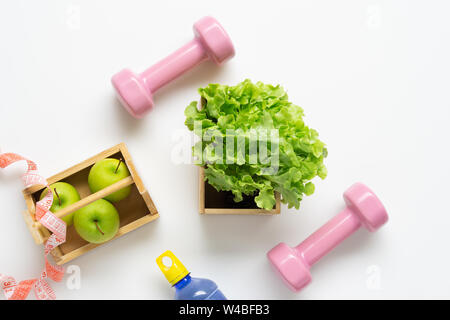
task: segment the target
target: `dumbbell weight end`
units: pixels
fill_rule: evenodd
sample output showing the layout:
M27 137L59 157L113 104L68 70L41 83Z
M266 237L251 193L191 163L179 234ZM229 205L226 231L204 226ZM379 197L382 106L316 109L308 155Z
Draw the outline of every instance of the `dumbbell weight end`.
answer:
M344 194L344 200L348 206L296 247L292 248L283 243L279 244L268 252L267 257L289 288L295 291L299 291L311 281L310 267L344 240L362 226L366 227L369 231L374 231L387 222L388 218L387 213L381 202L369 188L360 183L356 183L349 188Z

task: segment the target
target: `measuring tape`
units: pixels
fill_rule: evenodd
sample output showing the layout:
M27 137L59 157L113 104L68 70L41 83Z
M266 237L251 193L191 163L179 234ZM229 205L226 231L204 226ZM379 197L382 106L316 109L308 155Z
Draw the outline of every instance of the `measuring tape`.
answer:
M38 221L52 233L44 245L45 267L38 278L17 282L13 277L4 275L0 273L0 284L7 299L10 300L25 300L32 288L38 300L52 300L56 299L55 293L48 283L47 278L57 282L61 281L64 275L64 267L51 264L47 258L48 254L55 248L66 241L66 223L62 220L54 215L50 210L53 200L53 194L45 178L38 174L37 166L34 162L14 153L4 153L0 155L0 168L5 168L11 164L22 160L27 162L28 167L26 173L23 174L22 178L25 188L35 185L45 186L49 191L43 199L36 203L36 208L35 219Z

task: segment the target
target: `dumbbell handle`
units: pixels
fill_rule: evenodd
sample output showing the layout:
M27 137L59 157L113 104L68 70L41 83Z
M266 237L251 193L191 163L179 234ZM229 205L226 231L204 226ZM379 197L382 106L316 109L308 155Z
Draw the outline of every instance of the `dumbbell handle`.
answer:
M297 246L295 248L300 256L302 256L306 263L311 266L338 245L345 239L359 229L361 225L360 219L352 210L347 207L311 235L305 240Z
M195 38L165 58L144 71L141 75L148 89L153 93L157 91L157 90L181 75L203 61L208 59L206 51L198 38Z

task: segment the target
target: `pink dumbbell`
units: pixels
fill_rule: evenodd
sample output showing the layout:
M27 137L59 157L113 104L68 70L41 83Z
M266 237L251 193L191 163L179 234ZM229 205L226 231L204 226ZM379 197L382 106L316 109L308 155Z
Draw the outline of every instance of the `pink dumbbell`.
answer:
M288 286L294 291L299 291L311 281L310 267L344 240L362 226L366 227L369 231L375 231L388 221L388 215L382 203L368 187L361 183L356 183L346 190L343 196L346 203L346 208L328 222L296 247L292 248L283 243L279 244L267 253L268 258Z
M195 38L191 41L167 57L140 74L134 74L131 70L125 69L114 75L111 80L114 87L123 106L136 118L140 118L153 107L153 101L152 96L157 90L195 66L205 60L210 59L219 65L233 57L235 53L233 45L228 35L218 21L211 17L204 17L195 23L193 27L194 28Z

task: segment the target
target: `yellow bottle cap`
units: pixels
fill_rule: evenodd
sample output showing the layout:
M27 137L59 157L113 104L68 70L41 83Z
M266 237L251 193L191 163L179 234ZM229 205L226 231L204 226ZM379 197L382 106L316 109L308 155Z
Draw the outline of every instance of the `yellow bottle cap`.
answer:
M185 267L173 253L169 250L162 254L156 259L156 263L163 273L170 284L173 285L180 281L182 279L190 273ZM163 261L164 258L164 263Z

